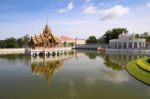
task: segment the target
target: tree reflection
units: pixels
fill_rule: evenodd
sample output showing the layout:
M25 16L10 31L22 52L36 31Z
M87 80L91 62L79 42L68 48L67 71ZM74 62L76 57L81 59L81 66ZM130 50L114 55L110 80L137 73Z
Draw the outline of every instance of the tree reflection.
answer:
M124 68L117 63L111 62L110 57L109 59L109 55L106 55L104 61L105 59L104 63L107 67L112 68L114 70L118 70L118 71L123 69Z
M30 59L31 58L23 54L2 54L1 53L0 58L10 60L17 60L15 59L25 60L29 61Z
M60 69L63 63L63 61L61 60L55 60L57 61L52 61L46 62L42 61L44 62L40 62L32 63L31 65L32 73L36 75L43 75L46 80L51 80L53 74Z
M105 62L104 60L104 64L108 67L113 69L114 70L123 70L125 66L126 66L129 61L141 58L146 55L142 54L134 54L120 53L107 53L106 52L105 57L101 57L104 58Z
M10 60L14 62L17 60L21 61L19 62L25 62L23 63L27 65L25 66L29 66L31 57L23 54L1 54L0 57L0 59Z
M95 60L98 55L98 53L93 53L85 52L85 55L90 59Z

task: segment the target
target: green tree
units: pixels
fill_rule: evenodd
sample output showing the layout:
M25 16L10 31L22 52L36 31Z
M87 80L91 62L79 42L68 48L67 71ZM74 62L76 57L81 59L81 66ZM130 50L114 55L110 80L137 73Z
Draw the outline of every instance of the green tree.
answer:
M28 47L29 46L30 38L28 35L26 35L22 37L17 39L13 37L8 38L4 40L0 40L0 48L16 48L20 47L18 48L24 47Z
M109 44L109 40L114 39L118 39L118 36L124 32L124 33L128 33L128 30L125 28L115 28L111 30L109 30L104 34L102 38L104 39L105 43Z
M86 43L97 43L97 40L95 36L89 36L89 37L86 41Z
M11 38L7 38L5 41L6 46L4 47L9 48L18 48L18 43L16 39L12 37Z
M22 37L22 43L23 43L22 47L29 47L30 38L29 35L26 35Z
M6 45L4 40L0 40L0 48L6 48Z
M72 42L71 42L67 44L69 45L67 46L73 47L75 44Z
M141 37L146 38L149 36L148 33L149 32L143 32L145 33L141 34Z
M140 35L140 38L142 38L146 39L146 42L150 42L150 37L148 32L144 32L144 33Z
M140 38L140 35L139 34L135 34L135 38Z
M101 36L98 40L97 38L97 43L102 44L104 43L104 41L102 37Z
M23 47L23 42L22 38L18 38L20 39L17 39L18 45L18 47Z
M147 42L150 42L150 37L149 35L146 39Z
M64 47L67 47L67 43L66 40L63 44Z

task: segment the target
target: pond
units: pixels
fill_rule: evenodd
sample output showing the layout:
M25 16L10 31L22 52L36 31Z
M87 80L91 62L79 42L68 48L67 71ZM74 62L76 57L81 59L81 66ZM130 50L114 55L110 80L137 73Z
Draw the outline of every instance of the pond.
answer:
M44 59L45 58L37 59L32 59L29 57L22 55L1 55L0 58L0 99L150 99L150 86L139 81L130 75L125 69L126 64L131 60L147 56L143 54L121 53L109 53L101 54L95 51L76 51L75 53L68 55L54 58Z

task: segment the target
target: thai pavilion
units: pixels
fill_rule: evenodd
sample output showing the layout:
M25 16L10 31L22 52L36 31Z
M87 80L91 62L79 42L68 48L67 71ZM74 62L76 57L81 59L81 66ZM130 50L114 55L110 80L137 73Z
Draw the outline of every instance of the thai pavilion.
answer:
M133 34L121 33L123 34L120 34L118 39L114 39L110 40L109 47L115 49L135 49L146 48L146 40L141 38L135 38L135 35Z
M43 33L40 33L37 35L32 36L31 39L30 44L32 48L50 48L55 47L59 45L59 40L57 39L58 38L53 35L51 30L47 24L46 23L45 29L44 27Z

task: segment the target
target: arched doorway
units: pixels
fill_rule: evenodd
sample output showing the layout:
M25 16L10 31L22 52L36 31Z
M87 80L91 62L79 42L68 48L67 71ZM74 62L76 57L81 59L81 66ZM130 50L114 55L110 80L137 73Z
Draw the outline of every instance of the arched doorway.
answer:
M129 48L132 48L132 43L130 41L129 46Z
M123 48L126 49L127 48L127 44L125 43L123 43Z

